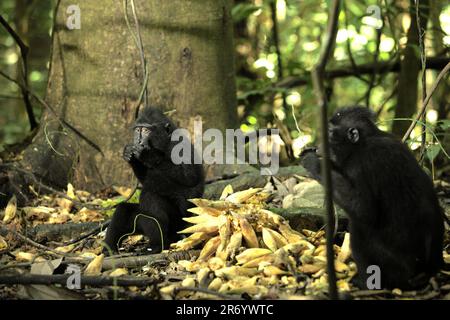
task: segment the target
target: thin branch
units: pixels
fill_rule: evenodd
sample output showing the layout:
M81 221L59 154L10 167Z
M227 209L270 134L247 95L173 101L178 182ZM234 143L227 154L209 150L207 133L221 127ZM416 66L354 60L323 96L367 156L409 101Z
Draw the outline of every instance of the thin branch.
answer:
M123 6L124 6L125 19L129 30L133 37L136 45L139 51L141 63L143 78L143 86L138 100L136 105L135 118L138 116L141 102L144 101L144 106L148 106L148 94L147 90L148 76L147 64L141 35L139 22L136 11L134 0L130 0L134 22L136 30L136 34L132 31L131 26L128 19L128 10L127 12L128 4L128 0L124 0Z
M312 72L313 86L321 113L321 140L323 149L322 166L322 176L325 192L325 204L327 215L326 232L327 266L328 280L329 288L328 288L330 299L338 299L335 270L334 265L334 251L333 247L334 243L333 238L335 221L334 210L332 195L332 184L330 166L330 157L328 135L328 122L327 118L328 104L323 84L326 66L329 59L332 55L336 39L338 24L338 20L340 9L340 0L333 0L330 10L326 35L325 44L322 49L319 60Z
M397 60L381 61L376 66L372 63L359 64L357 72L353 69L351 65L329 69L324 72L324 78L329 79L340 78L368 74L372 74L374 69L377 67L377 73L382 74L390 72L398 72L400 69L400 59L395 59ZM281 88L290 88L309 84L311 81L311 74L309 73L300 75L287 77L277 82L276 87ZM446 64L450 62L450 57L442 56L438 56L436 57L427 57L426 62L426 69L441 70Z
M425 32L426 24L422 29L422 24L420 18L420 14L419 7L420 3L419 0L415 0L415 5L416 21L418 33L420 53L421 66L422 78L422 104L426 98L427 94L426 89L426 57L424 41ZM426 145L426 128L424 125L422 128L422 138L420 152L423 157ZM426 124L426 117L424 113L421 118L422 122Z
M14 237L35 247L46 252L47 253L54 256L62 256L67 257L72 256L74 255L70 254L56 250L38 243L21 234L18 232L5 227L1 222L0 224L0 234L1 234L5 235L9 233L13 235Z
M76 238L72 239L69 241L63 243L63 246L66 246L74 244L79 242L89 237L97 234L103 230L107 227L108 227L111 221L111 219L110 219L106 221L105 221L95 228L83 234Z
M413 121L405 134L402 139L404 143L408 138L414 128L416 124L423 115L425 114L426 108L441 80L445 77L447 73L450 69L450 62L448 62L446 66L444 68L439 74L434 83L431 89L429 94L427 95L425 100L423 101L422 106L419 112Z
M189 260L194 257L198 257L200 250L189 250L187 251L164 251L160 253L154 254L124 257L123 255L106 257L103 262L102 269L107 270L118 268L138 268L146 265L155 263L161 261L170 261Z
M12 99L17 100L15 99L20 99L20 97L18 96L4 95L0 95L0 99Z
M22 59L23 71L22 69L23 80L25 87L28 87L28 60L27 60L29 49L21 39L19 36L2 16L0 14L0 22L6 30L12 37L16 43L19 47L21 54ZM37 123L33 112L33 108L30 101L29 97L29 93L25 90L21 88L23 98L30 125L31 131L37 127Z
M23 168L21 168L14 164L10 163L6 163L4 164L0 164L0 167L3 167L14 170L18 172L31 178L34 183L39 186L45 190L50 192L62 198L72 201L75 206L79 209L86 207L87 209L98 210L108 210L114 208L116 205L111 206L106 208L91 204L78 201L75 199L71 198L66 194L49 186L38 179L34 173Z
M91 276L86 276L80 275L80 284L83 286L87 285L92 286L135 286L139 287L148 286L156 284L161 281L151 277L133 277L129 276L119 277ZM5 284L9 285L18 284L38 284L45 285L56 284L67 285L69 277L73 276L69 274L42 275L38 274L17 274L15 275L0 275L0 284Z
M277 4L277 0L271 0L269 4L270 5L271 17L273 25L272 31L273 43L274 44L277 57L277 63L278 79L283 79L283 65L281 52L280 47L279 30L278 25L277 14L277 10L276 6ZM284 92L283 91L282 96L283 110L287 111L286 97L286 93Z
M392 291L384 289L380 290L359 290L351 293L351 296L356 298L360 298L373 296L382 295L392 295Z

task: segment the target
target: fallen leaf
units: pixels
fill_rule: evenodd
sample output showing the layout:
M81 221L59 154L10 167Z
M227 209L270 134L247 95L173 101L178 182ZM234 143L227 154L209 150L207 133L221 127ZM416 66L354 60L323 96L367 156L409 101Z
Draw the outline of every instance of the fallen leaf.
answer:
M101 255L96 256L89 264L84 272L85 275L98 275L101 273L103 261L104 259L104 254L99 254Z
M10 200L9 200L4 212L3 222L6 223L8 223L13 220L16 214L17 208L17 200L15 195L14 194Z

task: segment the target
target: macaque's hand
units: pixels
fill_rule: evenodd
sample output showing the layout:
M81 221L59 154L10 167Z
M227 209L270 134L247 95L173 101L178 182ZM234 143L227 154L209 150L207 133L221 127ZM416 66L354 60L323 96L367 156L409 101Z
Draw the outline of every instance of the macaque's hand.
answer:
M146 147L142 144L137 144L133 146L133 156L137 159L139 159L141 156L143 152Z
M132 160L134 151L134 145L132 144L127 144L124 149L123 152L123 159L128 162L130 162Z
M304 150L303 150L301 154L300 155L300 163L306 170L312 174L312 176L316 176L320 175L320 161L319 157L317 153L317 148L308 148Z

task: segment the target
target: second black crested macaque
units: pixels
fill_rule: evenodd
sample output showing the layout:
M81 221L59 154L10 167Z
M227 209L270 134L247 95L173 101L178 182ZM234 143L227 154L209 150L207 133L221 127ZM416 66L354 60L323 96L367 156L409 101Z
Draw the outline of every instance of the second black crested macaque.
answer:
M106 233L105 244L105 251L117 252L120 242L128 235L135 234L141 234L150 238L150 250L155 253L167 248L169 244L179 239L177 232L184 228L185 224L182 219L192 205L188 201L188 199L201 197L204 189L204 172L201 164L194 164L194 150L192 146L191 163L174 164L171 158L171 151L179 141L171 141L171 136L176 127L172 121L157 108L149 107L142 110L134 125L134 136L133 143L126 145L123 152L123 157L131 166L135 175L142 186L139 204L123 203L118 205Z
M373 273L367 273L367 268L372 265L379 266L381 274L381 287L408 289L423 286L431 276L443 266L443 240L444 228L443 215L431 179L422 169L409 149L392 135L378 129L374 122L374 115L369 109L360 107L350 107L338 111L329 121L329 137L332 183L334 200L347 213L350 223L351 245L353 257L357 265L358 275L355 279L355 284L361 288L374 289L367 286L368 279ZM301 163L317 181L321 182L321 168L319 156L315 149L308 149L301 156Z

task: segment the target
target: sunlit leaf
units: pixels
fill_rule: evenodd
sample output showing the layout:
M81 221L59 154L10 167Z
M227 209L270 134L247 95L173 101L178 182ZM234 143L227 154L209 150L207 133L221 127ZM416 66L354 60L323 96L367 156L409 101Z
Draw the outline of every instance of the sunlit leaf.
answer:
M245 19L251 15L253 13L261 9L263 7L251 4L245 3L241 3L233 7L231 14L234 22L239 22Z

